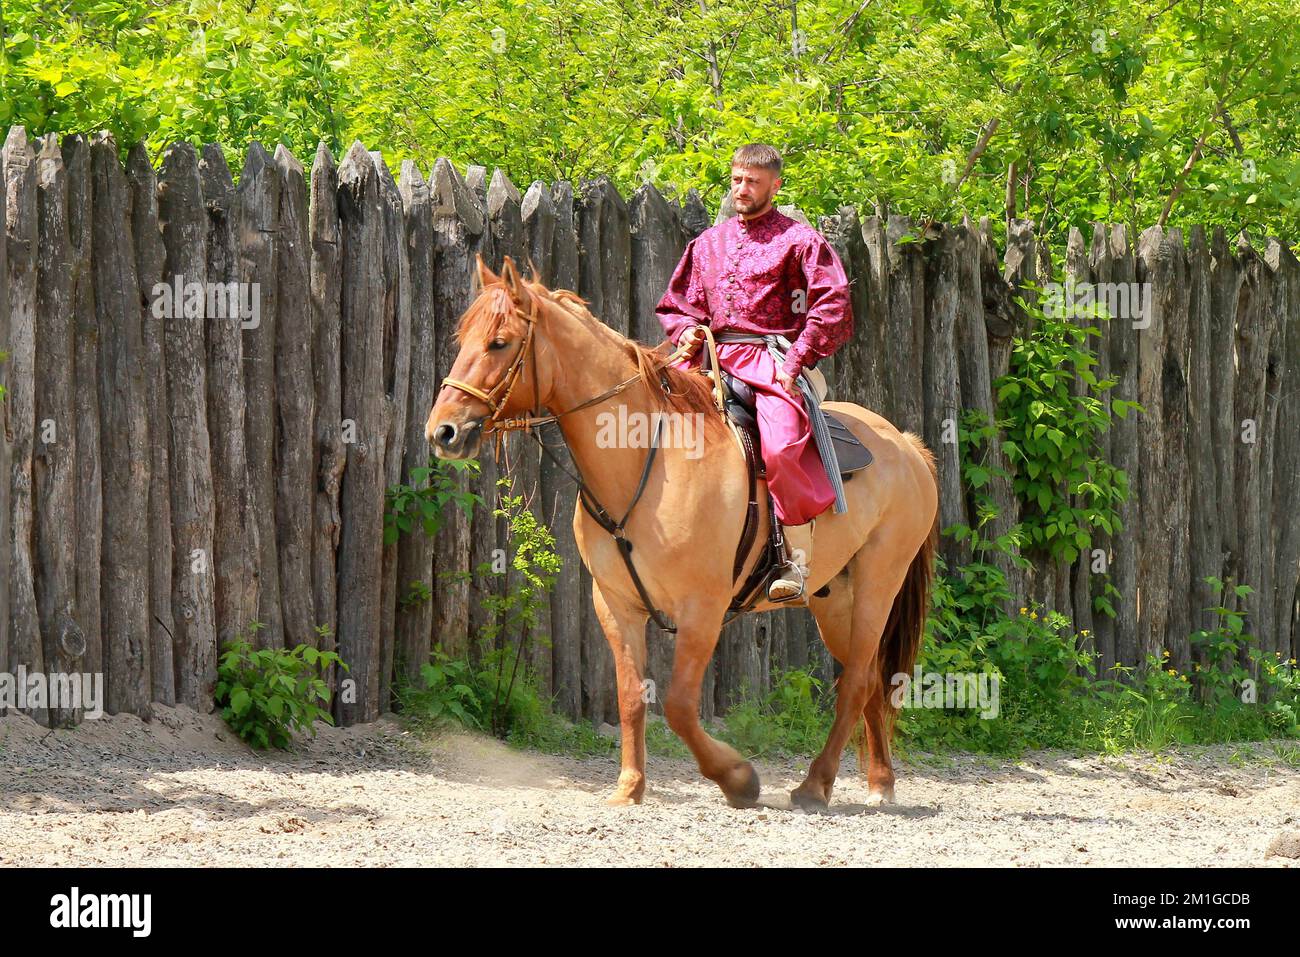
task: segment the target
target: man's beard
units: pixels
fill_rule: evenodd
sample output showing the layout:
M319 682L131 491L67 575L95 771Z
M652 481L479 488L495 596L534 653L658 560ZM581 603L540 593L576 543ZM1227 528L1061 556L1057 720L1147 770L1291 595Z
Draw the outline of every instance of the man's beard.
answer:
M748 200L733 199L733 204L738 212L753 212L765 207L771 199L770 195L760 201L752 198Z

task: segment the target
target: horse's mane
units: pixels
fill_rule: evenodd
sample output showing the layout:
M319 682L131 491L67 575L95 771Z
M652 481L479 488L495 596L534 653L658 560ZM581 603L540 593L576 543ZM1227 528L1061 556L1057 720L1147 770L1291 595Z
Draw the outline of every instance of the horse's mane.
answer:
M667 340L654 347L649 347L625 336L603 323L589 311L587 301L575 292L564 288L550 289L540 281L520 279L530 293L553 304L587 326L600 326L619 341L628 356L634 360L640 377L658 410L705 414L706 429L716 427L725 431L725 425L714 403L709 379L696 372L689 372L664 364L670 352L659 351L672 343ZM513 322L523 323L516 316L514 303L502 280L487 285L462 316L454 333L459 345L466 335L485 324L485 338L492 338ZM665 394L661 382L661 374L669 383L670 392ZM514 330L522 336L523 330Z

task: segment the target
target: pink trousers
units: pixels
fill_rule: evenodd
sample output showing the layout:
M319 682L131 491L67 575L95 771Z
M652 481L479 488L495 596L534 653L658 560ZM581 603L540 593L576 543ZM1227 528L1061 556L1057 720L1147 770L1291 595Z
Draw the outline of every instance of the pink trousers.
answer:
M822 463L802 401L787 393L776 380L776 364L765 346L747 343L718 343L717 348L719 364L731 375L747 383L754 389L762 456L767 473L768 487L778 519L786 526L805 524L834 504L835 495ZM706 345L695 356L678 364L679 369L694 368L700 366Z

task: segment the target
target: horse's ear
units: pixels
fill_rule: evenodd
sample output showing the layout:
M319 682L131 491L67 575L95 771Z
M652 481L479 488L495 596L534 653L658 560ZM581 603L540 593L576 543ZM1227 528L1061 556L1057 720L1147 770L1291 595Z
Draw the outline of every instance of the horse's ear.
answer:
M539 283L541 280L540 274L535 262L530 254L528 257L528 262L530 273L529 281L533 283Z
M488 285L497 281L499 277L486 264L481 253L476 253L476 273L478 280L478 287L480 291Z
M525 303L529 295L518 269L512 257L508 255L504 257L501 278L512 298L518 303Z

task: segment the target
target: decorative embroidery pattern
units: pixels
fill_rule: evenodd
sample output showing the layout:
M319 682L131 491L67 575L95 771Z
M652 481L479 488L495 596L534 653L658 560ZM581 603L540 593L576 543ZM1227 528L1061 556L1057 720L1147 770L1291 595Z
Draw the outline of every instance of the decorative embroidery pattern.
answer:
M842 346L852 335L853 319L846 275L837 254L821 234L772 208L756 219L747 222L737 215L703 232L688 245L655 312L674 343L688 326L704 323L716 332L727 330L761 334L780 333L793 341L784 368L791 376Z

